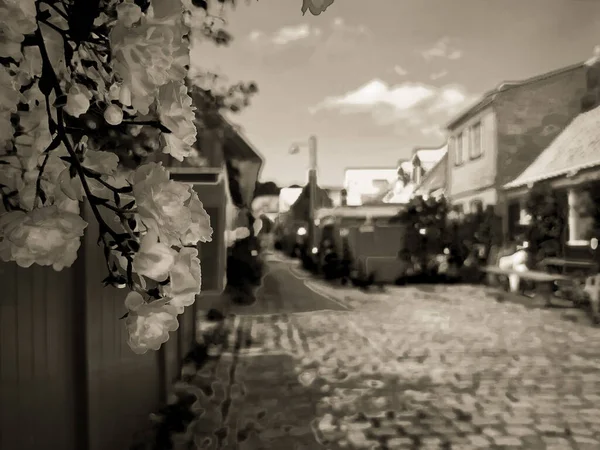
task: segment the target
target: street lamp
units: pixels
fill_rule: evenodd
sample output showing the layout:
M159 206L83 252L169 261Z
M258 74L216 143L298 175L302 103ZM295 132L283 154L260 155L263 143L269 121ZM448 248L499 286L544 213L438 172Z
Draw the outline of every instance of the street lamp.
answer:
M309 245L314 247L315 229L315 221L317 178L317 140L315 136L310 136L307 142L294 143L288 152L293 155L299 153L300 149L307 146L309 151L308 186L309 184L309 225L308 229L309 233Z

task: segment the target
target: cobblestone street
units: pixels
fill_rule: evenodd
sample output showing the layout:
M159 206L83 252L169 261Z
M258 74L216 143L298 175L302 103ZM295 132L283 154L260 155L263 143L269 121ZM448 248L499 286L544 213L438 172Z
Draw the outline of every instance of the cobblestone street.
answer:
M196 382L206 387L206 413L197 427L197 442L201 448L283 449L356 448L405 449L481 449L498 448L547 449L600 449L600 329L566 320L556 311L496 302L485 288L459 285L392 288L383 293L363 293L355 289L335 288L302 277L297 271L278 271L277 276L282 305L286 298L286 276L301 279L309 292L322 294L324 305L334 299L339 307L335 310L325 305L322 310L262 314L255 311L228 317L229 340L218 359L199 374ZM281 269L284 262L269 263Z

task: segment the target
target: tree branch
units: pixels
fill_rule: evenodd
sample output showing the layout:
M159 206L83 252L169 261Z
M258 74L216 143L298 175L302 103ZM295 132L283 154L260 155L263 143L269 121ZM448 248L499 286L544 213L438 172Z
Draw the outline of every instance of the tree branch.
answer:
M56 107L56 118L57 136L64 145L71 158L70 162L81 181L83 189L90 205L93 214L99 225L99 231L105 245L107 245L104 236L105 233L110 235L114 239L117 248L127 260L129 268L133 262L128 248L124 246L119 235L105 222L95 202L86 179L85 173L67 134L64 121L64 115L62 107ZM52 124L52 118L50 114L49 99L49 95L53 90L57 97L63 95L58 78L51 63L39 25L35 33L37 39L43 65L42 78L47 77L46 82L49 83L41 88L46 98L49 124ZM128 284L133 285L132 271L128 271ZM39 15L39 3L36 3L36 7Z

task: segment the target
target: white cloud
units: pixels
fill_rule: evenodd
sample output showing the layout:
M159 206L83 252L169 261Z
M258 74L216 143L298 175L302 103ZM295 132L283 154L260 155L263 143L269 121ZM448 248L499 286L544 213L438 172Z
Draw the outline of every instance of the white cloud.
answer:
M393 70L394 70L395 73L400 76L404 76L408 74L408 73L404 68L399 65L395 65Z
M430 75L430 79L434 81L442 78L448 75L448 71L446 70L442 70L442 71L434 73Z
M255 30L249 34L249 35L248 39L254 42L258 41L264 37L265 35L261 31Z
M333 20L332 24L332 28L337 31L353 32L359 34L368 34L368 29L363 25L347 25L342 18L337 17Z
M450 46L450 38L444 37L438 41L431 47L420 52L423 58L429 61L435 58L440 58L454 60L460 59L462 56L462 51L458 49L454 48Z
M362 109L366 107L369 108L379 105L387 105L397 110L405 110L409 109L433 95L433 92L426 86L416 83L405 83L394 87L390 87L381 80L375 79L355 90L338 97L330 97L324 100L317 108L343 108L350 109L355 108Z
M304 40L321 35L321 30L308 24L299 24L301 25L283 27L271 34L266 34L257 30L250 33L248 38L251 42L258 43L269 43L277 46L281 46L289 44L293 42Z
M365 113L370 114L375 122L380 125L397 125L397 130L405 132L412 129L425 135L440 134L441 128L454 116L475 100L474 96L469 95L459 86L447 85L439 88L434 86L415 82L406 82L391 86L378 79L374 79L362 86L339 96L327 98L310 110L313 115L321 111L337 111L342 114L350 114Z

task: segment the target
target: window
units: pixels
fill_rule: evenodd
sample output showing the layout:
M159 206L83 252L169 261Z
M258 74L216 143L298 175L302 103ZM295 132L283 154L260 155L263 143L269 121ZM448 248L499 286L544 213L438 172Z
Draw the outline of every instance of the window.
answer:
M461 165L463 162L463 132L459 133L455 140L455 165Z
M469 154L471 159L474 159L482 155L483 151L482 134L482 127L481 122L477 122L471 129L471 141L470 152Z
M466 128L463 132L463 137L462 141L463 141L462 145L463 161L467 155L471 154L470 153L470 137L469 128Z

